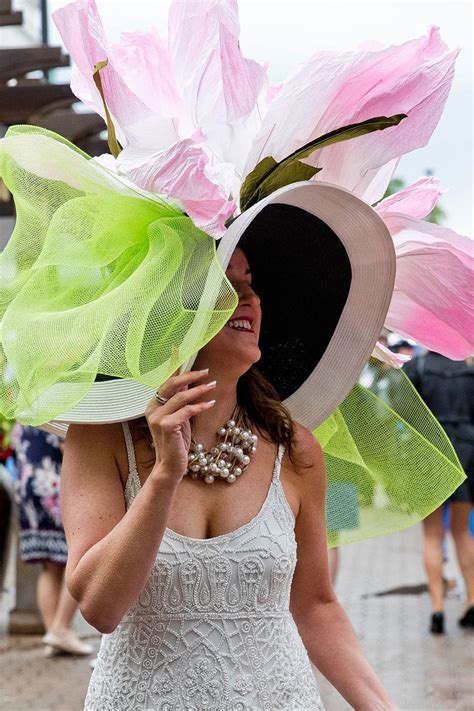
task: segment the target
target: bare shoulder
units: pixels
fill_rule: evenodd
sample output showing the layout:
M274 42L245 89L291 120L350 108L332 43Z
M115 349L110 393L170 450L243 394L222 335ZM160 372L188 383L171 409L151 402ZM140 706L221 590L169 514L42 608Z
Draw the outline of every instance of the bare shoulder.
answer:
M73 570L84 553L92 546L109 533L125 514L122 472L124 466L123 457L127 455L120 423L110 425L71 425L67 433L61 477L61 505L64 527L68 544L68 571Z
M76 446L86 444L89 446L101 446L112 447L114 442L118 440L119 436L123 437L122 432L122 427L120 423L113 423L100 425L92 424L70 424L67 431L66 442L71 446Z
M65 442L64 461L65 466L71 465L75 466L80 463L83 474L100 466L103 474L119 472L122 479L128 470L127 455L121 423L99 425L83 424L73 424L69 426Z
M321 446L313 434L306 428L299 423L295 423L295 469L303 481L318 479L322 477L325 478L325 472L324 457Z
M282 471L282 482L291 507L296 517L301 513L303 502L319 501L325 496L326 472L323 453L320 444L311 432L300 424L295 422L295 440L292 458L285 456Z

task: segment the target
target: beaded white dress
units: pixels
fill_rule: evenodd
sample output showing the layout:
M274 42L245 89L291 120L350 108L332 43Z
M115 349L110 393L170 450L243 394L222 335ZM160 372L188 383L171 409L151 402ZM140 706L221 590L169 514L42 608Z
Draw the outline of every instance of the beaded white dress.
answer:
M190 538L166 529L151 575L141 595L113 633L104 636L85 702L85 711L200 711L204 709L213 711L276 710L319 710L323 708L308 656L289 610L290 587L296 562L296 544L294 532L294 517L279 479L283 450L280 446L267 497L259 513L247 524L230 533L205 540ZM129 460L129 474L125 489L127 508L139 492L140 486L130 432L126 424L124 430Z

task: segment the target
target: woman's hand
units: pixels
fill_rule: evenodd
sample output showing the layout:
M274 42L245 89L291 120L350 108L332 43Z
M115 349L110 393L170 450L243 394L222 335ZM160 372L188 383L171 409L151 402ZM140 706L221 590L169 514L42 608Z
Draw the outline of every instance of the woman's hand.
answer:
M145 412L154 445L156 456L156 462L155 467L160 473L172 478L178 483L186 473L188 465L188 456L191 440L191 429L190 418L214 406L215 400L207 400L203 402L196 402L206 396L216 385L215 381L207 384L191 386L208 376L208 369L201 371L192 371L169 378L159 389L159 395L168 400L165 404L160 404L155 397L150 401Z

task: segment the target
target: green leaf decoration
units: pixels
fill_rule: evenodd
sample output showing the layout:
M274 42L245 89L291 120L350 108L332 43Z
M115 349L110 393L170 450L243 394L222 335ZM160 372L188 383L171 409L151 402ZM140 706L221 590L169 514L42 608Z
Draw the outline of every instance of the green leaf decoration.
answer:
M271 180L271 192L273 192L277 189L299 181L309 180L316 174L321 171L321 168L316 167L303 163L296 159L290 162L282 164L278 171L277 170Z
M245 179L241 187L240 196L240 204L246 203L264 180L267 177L278 167L278 163L274 158L269 156L260 161L252 171L248 175Z
M114 125L109 111L106 102L104 94L100 75L100 71L108 65L108 59L100 61L94 65L93 80L100 94L102 101L106 118L109 150L116 159L122 149L117 139Z
M330 145L398 125L406 117L405 113L388 117L378 117L337 129L313 140L304 146L298 149L278 163L273 157L267 157L260 161L244 180L240 193L240 207L242 212L279 188L303 180L308 180L323 168L310 166L299 161L304 158L310 156L314 151Z

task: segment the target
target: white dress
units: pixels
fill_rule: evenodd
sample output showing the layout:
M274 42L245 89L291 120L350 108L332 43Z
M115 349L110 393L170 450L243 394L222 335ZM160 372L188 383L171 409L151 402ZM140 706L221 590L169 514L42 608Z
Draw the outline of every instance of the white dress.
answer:
M237 711L252 709L319 710L323 708L308 656L289 610L290 587L296 562L295 520L279 479L283 450L280 446L267 498L259 513L247 524L230 533L205 540L190 538L166 529L154 567L143 592L113 633L104 636L85 702L85 711L182 711ZM125 491L127 508L138 494L140 486L129 428L124 425L130 469Z

